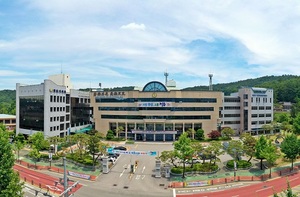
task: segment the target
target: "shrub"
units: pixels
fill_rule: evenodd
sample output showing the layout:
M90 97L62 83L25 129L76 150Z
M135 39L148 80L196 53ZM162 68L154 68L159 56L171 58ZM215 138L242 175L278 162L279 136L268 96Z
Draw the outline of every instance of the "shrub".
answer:
M252 163L245 160L240 160L235 162L237 162L237 168L250 168L252 164L250 164ZM226 165L228 167L226 168L233 169L234 169L234 160L229 160L231 161L228 161Z
M171 167L171 172L177 174L182 174L183 173L183 169L179 167L175 168L177 167L173 167L172 169Z
M217 138L221 137L221 133L218 131L214 130L208 134L208 137L212 139L219 139Z

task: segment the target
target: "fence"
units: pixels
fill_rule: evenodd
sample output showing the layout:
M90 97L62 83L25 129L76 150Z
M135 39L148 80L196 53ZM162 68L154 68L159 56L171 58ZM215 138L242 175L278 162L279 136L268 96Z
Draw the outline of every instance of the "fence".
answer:
M209 185L213 185L226 184L231 182L246 181L265 181L271 178L273 178L281 176L285 176L291 174L299 173L300 167L300 165L297 165L299 166L295 166L292 170L291 168L286 168L279 171L273 172L270 174L272 175L268 174L270 173L257 176L231 176L223 178L219 178L208 180L207 183ZM169 183L169 187L175 188L179 188L184 187L188 185L193 185L192 183L198 181L192 181L188 182L184 181L175 181Z

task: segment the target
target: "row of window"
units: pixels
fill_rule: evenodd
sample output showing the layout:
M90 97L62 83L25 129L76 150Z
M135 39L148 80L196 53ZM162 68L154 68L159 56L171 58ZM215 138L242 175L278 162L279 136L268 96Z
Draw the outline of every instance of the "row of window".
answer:
M236 124L240 124L240 121L224 121L224 124L227 125Z
M65 102L65 96L60 96L50 95L50 102L66 103Z
M258 106L252 106L252 110L258 110L256 109L261 110L270 110L273 108L270 106L262 106L256 107Z
M224 114L224 117L240 117L240 114Z
M226 106L225 105L224 110L240 110L240 106Z
M150 110L158 110L175 111L214 111L214 107L99 107L98 110L101 111L133 111Z
M95 102L98 103L110 103L119 102L126 103L145 102L172 102L179 103L183 102L188 103L216 103L218 99L214 98L123 98L119 97L113 98L107 98L95 97Z
M175 120L181 120L190 119L188 120L195 119L202 119L207 120L211 119L211 117L210 115L194 116L148 116L130 115L101 115L101 118L104 119L134 119L138 120L147 119L158 119Z
M65 116L60 116L56 117L50 117L50 122L56 122L57 121L64 122L65 118ZM68 116L67 114L66 119L69 119L69 115ZM65 120L68 121L70 120Z
M261 125L266 124L270 124L271 122L271 120L268 120L264 121L252 121L251 124L254 125L260 124Z
M272 117L272 114L252 114L251 116L252 118L261 117Z
M64 112L65 111L65 107L50 107L50 112Z

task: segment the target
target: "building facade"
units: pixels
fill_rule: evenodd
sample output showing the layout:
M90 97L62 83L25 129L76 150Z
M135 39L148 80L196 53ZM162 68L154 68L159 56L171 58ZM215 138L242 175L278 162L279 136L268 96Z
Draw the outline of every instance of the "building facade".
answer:
M217 129L217 122L220 117L222 107L223 93L216 91L194 91L168 90L166 86L161 83L156 81L152 81L145 85L142 90L122 91L99 91L91 92L91 106L93 106L93 116L95 124L95 129L105 134L109 130L115 130L120 127L124 129L119 134L127 139L147 141L174 141L181 133L191 129L195 130L202 129L207 133Z
M222 126L229 127L235 130L237 134L247 131L253 134L258 134L262 132L262 125L270 124L273 120L273 89L250 87L244 87L239 89L238 93L234 93L229 96L224 96L224 101L222 113Z
M89 93L68 89L71 85L69 80L66 80L67 84L62 84L63 79L70 79L69 75L61 74L60 77L56 75L51 79L46 79L43 83L35 85L28 85L16 84L16 132L28 135L41 131L47 137L58 136L62 137L77 129L88 126L90 123L89 119L90 117L91 109L85 107L89 105ZM82 116L86 114L89 117L82 118L77 116L81 112ZM58 80L59 85L54 81L51 80Z
M7 130L11 131L15 129L16 125L16 117L15 115L1 114L0 115L0 124L3 124L6 128Z

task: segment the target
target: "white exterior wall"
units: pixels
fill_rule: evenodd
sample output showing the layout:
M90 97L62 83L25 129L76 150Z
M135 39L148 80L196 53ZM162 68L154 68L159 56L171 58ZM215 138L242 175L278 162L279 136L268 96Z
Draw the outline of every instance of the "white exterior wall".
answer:
M225 98L239 99L239 97L237 96L224 96L223 108L222 113L222 127L229 127L235 130L236 134L240 134L238 133L241 132L241 125L237 123L228 123L231 122L240 122L240 109L237 108L240 108L240 102L225 102ZM226 117L226 115L239 115L239 117ZM236 108L238 109L225 109L228 107Z
M69 93L71 88L72 90L73 88L73 84L72 86L70 75L66 74L56 74L58 75L54 75L48 76L50 77L48 78L56 84L61 86L65 86L66 88L67 93Z

